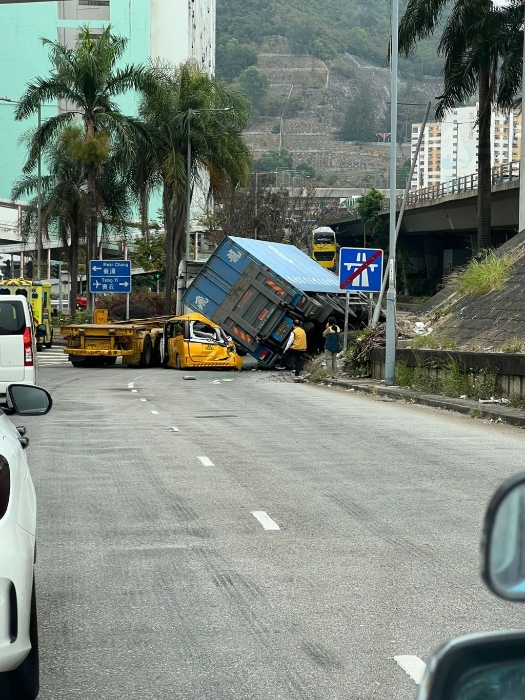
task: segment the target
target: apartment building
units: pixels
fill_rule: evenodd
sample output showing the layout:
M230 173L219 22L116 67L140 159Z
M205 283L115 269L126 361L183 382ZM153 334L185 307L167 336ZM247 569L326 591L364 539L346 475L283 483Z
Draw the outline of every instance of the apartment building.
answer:
M478 129L477 124L477 106L453 109L442 122L427 123L424 133L419 154L411 183L411 189L415 190L447 182L463 176L474 174L477 168ZM521 142L521 114L516 111L505 113L493 110L491 117L491 134L492 148L491 161L493 166L507 164L513 161L519 161ZM414 156L422 124L413 124L411 136L411 155Z
M212 74L215 67L215 24L216 0L60 0L47 2L0 4L0 21L5 29L0 50L0 96L16 100L24 93L25 86L37 76L45 76L49 69L47 50L39 39L58 40L68 46L74 46L80 25L88 25L95 35L110 23L116 34L127 37L128 43L123 63L145 63L152 57L178 64L190 58ZM13 120L13 104L2 100L0 104L0 198L9 198L13 182L20 176L25 156L25 146L20 143L21 136L36 124L36 118L20 123ZM136 97L131 94L120 101L124 112L133 113L136 109ZM57 109L67 109L69 105L42 105L42 118L56 113Z

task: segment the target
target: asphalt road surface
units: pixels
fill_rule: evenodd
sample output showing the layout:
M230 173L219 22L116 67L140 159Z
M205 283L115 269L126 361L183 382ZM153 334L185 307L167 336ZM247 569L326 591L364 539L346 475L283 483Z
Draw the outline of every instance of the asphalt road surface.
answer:
M497 600L483 587L478 574L478 542L485 504L500 481L523 468L525 434L519 430L417 406L277 379L276 373L251 372L233 373L194 372L195 381L183 380L190 372L113 367L76 369L69 365L42 367L39 381L51 391L56 405L47 417L27 419L30 459L39 501L37 579L43 700L407 700L414 697L417 685L393 658L403 654L424 660L435 646L451 636L467 632L525 627L524 608Z

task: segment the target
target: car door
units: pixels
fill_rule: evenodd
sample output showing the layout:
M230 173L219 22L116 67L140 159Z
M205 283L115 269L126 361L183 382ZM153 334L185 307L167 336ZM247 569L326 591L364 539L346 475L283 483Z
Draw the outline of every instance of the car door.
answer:
M193 362L198 363L205 363L227 361L229 358L228 350L224 342L219 329L202 321L190 321L190 327L189 354Z
M15 518L18 525L31 535L35 535L36 525L36 498L34 486L31 476L25 451L19 440L20 434L0 408L0 453L8 461L10 468L11 482L12 506L15 510Z

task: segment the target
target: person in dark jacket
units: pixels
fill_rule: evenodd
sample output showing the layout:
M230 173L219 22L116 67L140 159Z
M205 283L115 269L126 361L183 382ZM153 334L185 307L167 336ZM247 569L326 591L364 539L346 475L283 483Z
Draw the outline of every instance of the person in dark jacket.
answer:
M341 329L336 325L336 321L334 317L329 317L325 330L323 333L325 340L325 345L324 345L327 375L334 379L338 378L337 355L339 351L339 336Z

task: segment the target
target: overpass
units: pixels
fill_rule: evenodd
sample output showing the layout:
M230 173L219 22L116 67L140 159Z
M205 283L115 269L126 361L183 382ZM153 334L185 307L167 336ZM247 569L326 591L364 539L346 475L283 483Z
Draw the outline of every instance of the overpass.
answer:
M408 251L414 269L422 271L425 267L428 276L437 276L441 265L443 274L447 274L452 268L465 262L476 248L477 222L477 173L456 179L449 182L409 192L400 233L400 241ZM500 245L517 233L518 227L519 181L519 161L492 168L492 237L494 246ZM338 243L342 246L362 246L365 238L365 226L356 212L332 218L329 223L336 231ZM389 215L390 201L385 198L381 215L386 219ZM400 210L403 196L397 196L395 209Z

